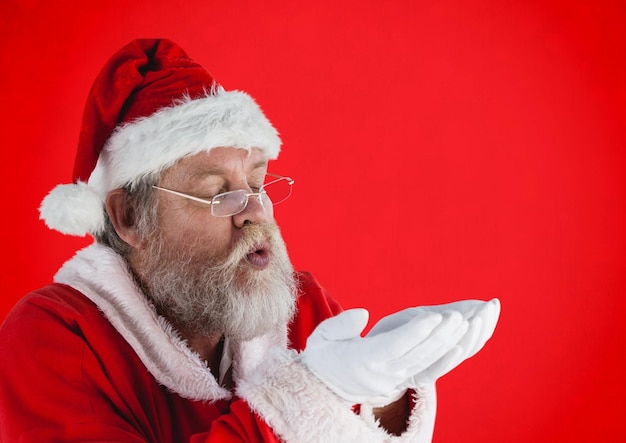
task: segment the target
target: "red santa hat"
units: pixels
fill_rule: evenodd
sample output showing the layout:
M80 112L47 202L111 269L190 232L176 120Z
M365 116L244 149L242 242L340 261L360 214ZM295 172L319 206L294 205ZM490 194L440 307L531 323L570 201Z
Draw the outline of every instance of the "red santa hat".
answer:
M58 185L41 201L40 216L50 228L71 235L96 234L104 229L104 201L109 191L135 183L143 177L159 172L174 164L178 159L217 147L235 147L249 150L255 147L261 149L268 159L275 159L279 154L281 142L277 132L251 97L242 91L225 91L205 69L188 57L180 47L171 41L163 39L139 39L125 46L110 59L96 78L87 99L74 167L72 184Z

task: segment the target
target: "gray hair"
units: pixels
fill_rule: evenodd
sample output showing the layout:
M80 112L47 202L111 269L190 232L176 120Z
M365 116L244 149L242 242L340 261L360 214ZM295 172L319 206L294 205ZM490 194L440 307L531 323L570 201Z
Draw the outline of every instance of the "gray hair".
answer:
M127 214L142 237L149 235L156 229L157 209L157 197L152 186L159 182L160 175L156 174L152 174L144 177L130 185L125 186L122 188L124 192L124 204ZM98 233L94 237L98 243L110 247L123 258L127 259L133 247L125 242L117 233L109 216L105 208L103 208L105 221L103 231Z

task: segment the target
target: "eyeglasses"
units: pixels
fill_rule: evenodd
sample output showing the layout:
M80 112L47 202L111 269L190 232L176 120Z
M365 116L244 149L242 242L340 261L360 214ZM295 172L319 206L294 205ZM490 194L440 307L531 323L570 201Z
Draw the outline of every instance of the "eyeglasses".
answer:
M250 197L256 197L262 206L268 203L274 205L278 204L284 201L291 195L292 187L294 182L293 178L267 173L263 185L259 187L257 192L247 192L247 190L236 190L218 194L211 198L202 198L193 196L177 191L154 185L152 187L156 189L198 202L210 205L212 215L218 217L226 217L235 215L243 211L246 207Z

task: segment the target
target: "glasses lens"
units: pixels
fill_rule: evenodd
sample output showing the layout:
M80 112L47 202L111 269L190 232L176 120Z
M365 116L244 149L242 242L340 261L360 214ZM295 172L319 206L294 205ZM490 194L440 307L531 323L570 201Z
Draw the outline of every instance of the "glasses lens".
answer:
M274 177L267 177L267 183L263 185L263 189L271 202L271 203L275 205L284 201L290 196L292 188L290 181L284 178L278 179Z
M245 207L247 199L247 192L244 190L236 190L217 195L212 200L211 211L214 216L222 217L236 214L242 211Z

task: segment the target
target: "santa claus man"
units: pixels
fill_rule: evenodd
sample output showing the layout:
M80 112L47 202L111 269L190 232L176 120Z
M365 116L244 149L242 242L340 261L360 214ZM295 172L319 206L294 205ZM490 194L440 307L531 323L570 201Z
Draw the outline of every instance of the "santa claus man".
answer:
M72 183L53 188L39 208L48 227L70 235L92 235L96 241L61 266L52 284L26 295L7 317L0 330L0 441L255 442L431 441L435 416L435 380L480 350L492 334L500 312L499 302L470 300L439 306L409 308L381 319L366 336L360 336L368 321L366 309L343 310L308 273L294 272L273 216L274 206L288 198L295 180L269 171L269 162L278 157L281 144L278 134L252 98L240 91L225 91L209 74L172 41L143 39L131 42L108 60L88 95Z

